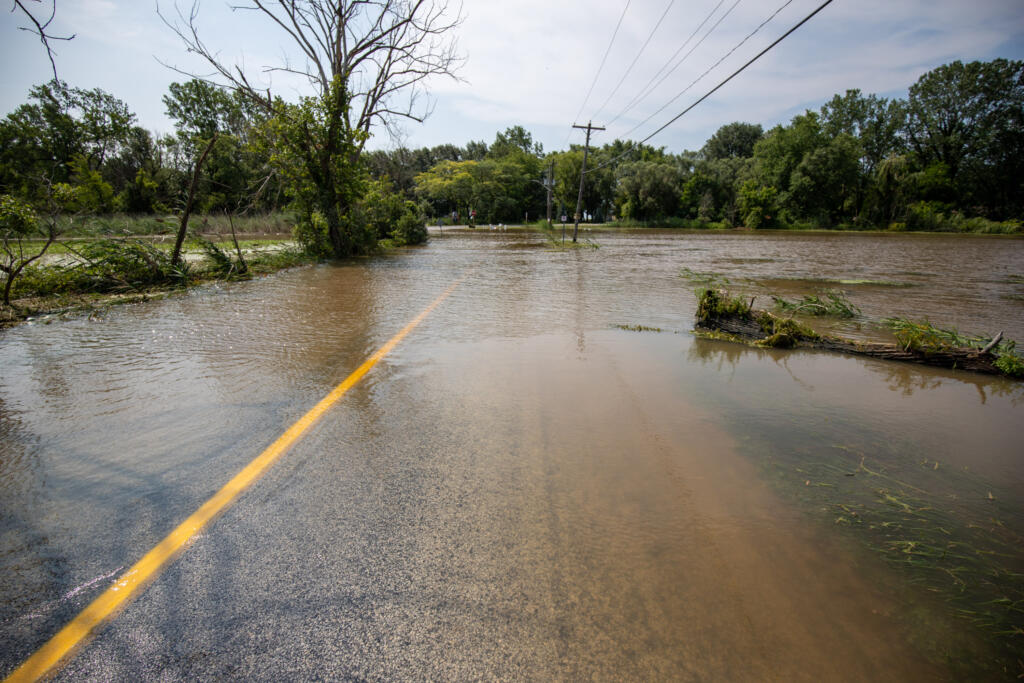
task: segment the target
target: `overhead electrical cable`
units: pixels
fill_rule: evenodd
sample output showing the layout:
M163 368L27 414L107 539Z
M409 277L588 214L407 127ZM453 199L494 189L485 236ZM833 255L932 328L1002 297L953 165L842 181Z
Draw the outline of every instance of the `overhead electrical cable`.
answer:
M629 102L623 110L608 122L609 126L622 116L634 106L644 99L644 94L655 81L682 51L719 9L726 0L719 0L719 2L669 59L662 66L654 75L637 93ZM707 36L706 34L697 45L680 60L672 69L669 73L675 70L700 44ZM731 8L722 18L731 12Z
M669 2L660 18L652 29L644 43L618 82L604 102L590 118L596 118L601 113L621 87L643 53L674 4L676 0L669 0Z
M623 10L601 62L585 98L575 118L577 121L586 106L605 64L609 54L625 15L629 7L631 0L627 0Z
M627 138L631 134L673 103L700 81L757 33L773 19L784 9L794 1L792 0L787 0L767 18L717 61L707 69L675 96L642 121L629 130L623 137Z
M631 143L634 147L644 144L694 108L742 72L816 15L834 0L826 0L822 4L739 68L729 76L659 128L637 143ZM617 161L633 151L629 149L604 163L587 170L588 173L601 169Z

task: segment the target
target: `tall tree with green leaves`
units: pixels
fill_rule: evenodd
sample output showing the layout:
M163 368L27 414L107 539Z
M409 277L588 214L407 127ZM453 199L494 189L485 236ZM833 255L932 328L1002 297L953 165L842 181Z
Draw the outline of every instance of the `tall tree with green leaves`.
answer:
M456 51L453 34L461 19L444 0L377 0L343 3L315 0L248 0L240 5L283 31L290 45L301 54L304 68L286 63L265 68L304 75L317 92L290 105L255 83L251 74L227 60L200 38L197 2L189 16L179 14L177 21L165 20L193 53L209 62L222 84L239 92L277 119L273 126L280 135L273 159L283 162L282 171L291 182L290 193L304 221L326 226L327 237L336 258L372 249L352 208L363 190L361 160L364 145L375 125L393 132L402 121L423 121L430 109L420 99L425 83L434 76L453 76L461 61Z
M720 127L705 144L702 150L703 157L710 160L733 158L748 158L753 156L754 145L764 136L762 125L739 122L734 122Z
M962 204L978 206L998 216L1007 216L1020 208L1024 194L1024 61L996 59L989 62L953 62L925 73L909 90L907 134L911 146L924 168L939 163L945 167Z
M124 102L100 89L86 90L72 87L62 82L52 81L32 88L29 95L31 102L20 106L0 122L0 189L8 193L33 198L42 198L45 178L47 182L67 182L72 176L72 162L81 157L89 170L96 171L125 145L134 128L135 116Z

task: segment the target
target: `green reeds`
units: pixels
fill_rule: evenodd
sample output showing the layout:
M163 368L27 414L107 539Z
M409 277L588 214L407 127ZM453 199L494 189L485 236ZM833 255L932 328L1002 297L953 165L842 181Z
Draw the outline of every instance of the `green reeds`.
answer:
M905 350L919 352L926 355L966 348L979 350L986 349L996 356L994 365L1004 374L1011 377L1024 377L1024 359L1016 352L1015 341L963 334L955 329L944 329L933 326L927 320L919 322L903 318L887 318L882 321L893 333L899 343Z
M843 318L853 318L858 316L862 313L857 306L850 302L842 291L831 289L812 295L806 295L799 299L790 301L779 296L772 296L778 310L794 314L801 314L813 316L823 316Z

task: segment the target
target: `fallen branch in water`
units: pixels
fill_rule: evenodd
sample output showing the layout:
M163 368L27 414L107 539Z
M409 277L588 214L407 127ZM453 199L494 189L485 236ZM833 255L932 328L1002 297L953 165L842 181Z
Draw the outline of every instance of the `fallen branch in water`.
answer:
M928 332L933 337L963 339L954 333L938 330L925 323L900 322L900 327L893 326L901 345L854 341L838 337L821 335L791 318L778 316L766 311L754 309L744 301L721 290L705 289L699 290L696 329L725 333L743 341L753 342L759 346L778 348L806 348L821 349L875 358L1013 377L1024 377L1024 361L1014 353L1013 342L1001 341L1001 333L983 345L976 347L945 344L921 344L917 337L910 343L899 335L909 328Z

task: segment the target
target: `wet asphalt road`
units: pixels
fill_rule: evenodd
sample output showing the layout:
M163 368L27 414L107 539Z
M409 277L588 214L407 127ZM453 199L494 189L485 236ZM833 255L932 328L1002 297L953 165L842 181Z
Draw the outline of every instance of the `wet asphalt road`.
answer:
M471 273L455 292L65 666L56 680L932 680L943 675L904 639L885 580L872 562L852 553L773 495L704 402L716 392L730 392L735 366L693 361L692 300L680 295L677 262L657 268L595 252L556 254L472 235L381 261L316 268L111 313L105 320L71 322L50 336L28 332L7 342L35 361L5 376L5 386L30 386L40 403L21 406L4 422L7 462L30 462L5 504L1 673L10 671L408 321L456 278ZM748 376L865 374L859 364L794 353L783 365L770 354L744 360ZM84 411L75 429L46 433L71 407ZM611 328L616 322L659 326L662 332L640 333Z

